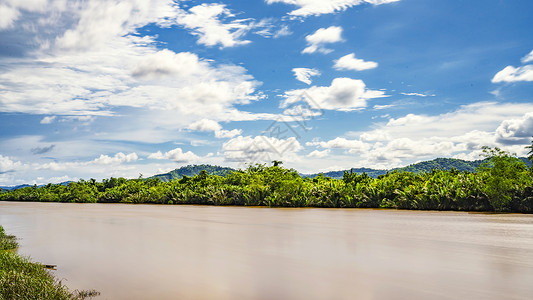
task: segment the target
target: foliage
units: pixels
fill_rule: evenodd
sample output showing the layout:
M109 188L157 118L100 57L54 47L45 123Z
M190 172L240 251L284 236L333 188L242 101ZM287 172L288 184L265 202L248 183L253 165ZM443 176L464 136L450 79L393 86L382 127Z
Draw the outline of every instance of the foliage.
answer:
M111 178L98 182L94 180L73 182L66 185L52 185L28 187L0 194L0 200L9 201L26 201L124 203L179 204L232 205L287 207L354 207L441 210L533 212L533 173L529 171L523 161L510 154L497 149L485 148L487 158L475 172L452 168L448 170L436 168L426 172L419 173L396 170L382 174L374 178L366 173L358 173L353 170L345 171L339 180L320 174L312 178L300 176L295 170L283 168L279 162L277 166L251 165L247 169L233 171L223 176L212 174L207 170L200 170L197 175L189 176L185 175L167 182L155 177L147 179L137 179ZM442 160L435 160L442 166ZM456 160L445 160L452 163Z
M514 192L532 182L527 180L528 176L524 176L527 172L527 168L525 164L515 156L498 148L493 148L483 147L484 156L488 158L487 162L480 166L479 171L482 173L484 181L483 190L489 198L492 206L499 211L509 210L509 204L511 203Z
M530 162L533 162L533 137L532 135L532 140L531 145L525 147L527 148L525 149L529 149L528 156L529 157L527 157ZM533 166L532 167L533 169Z
M388 170L365 168L353 168L349 170L339 171L334 171L322 173L325 176L337 179L342 179L344 175L344 172L351 172L359 174L365 173L371 177L376 178L381 175L388 174L386 173L396 171L403 172L408 172L420 174L430 172L433 170L444 170L449 171L453 169L463 172L463 171L470 172L475 172L480 166L488 161L488 159L472 161L468 161L459 159L447 158L437 158L433 160L416 163L405 167ZM303 177L315 178L320 174L302 174ZM527 158L518 158L529 165L531 165ZM533 152L531 152L531 156L533 159Z
M152 177L153 178L158 178L165 182L170 181L176 179L180 179L184 176L191 177L198 175L202 171L206 171L210 175L215 175L224 176L236 170L226 167L215 166L202 164L203 165L190 165L176 169L167 173L163 174L159 174Z
M16 237L11 235L6 235L4 229L1 225L0 227L0 252L6 250L12 250L17 248L18 244L16 240Z

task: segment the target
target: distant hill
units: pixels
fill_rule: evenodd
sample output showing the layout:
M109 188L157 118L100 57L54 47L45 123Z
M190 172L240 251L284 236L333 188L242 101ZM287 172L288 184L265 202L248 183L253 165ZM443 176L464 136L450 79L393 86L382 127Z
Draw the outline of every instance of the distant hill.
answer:
M2 190L9 191L29 187L31 187L35 185L23 184L22 185L12 186L0 186L0 193ZM73 181L65 181L67 182L57 183L60 185L68 185L68 184ZM43 184L41 185L36 186L38 187L42 187L46 185L47 184Z
M236 170L228 167L223 167L203 164L201 165L190 165L176 169L167 173L155 175L149 178L158 178L165 182L170 181L174 179L180 179L184 176L192 177L198 174L203 170L207 171L208 175L216 175L223 176Z
M483 160L469 161L459 159L447 158L437 158L430 161L425 161L410 165L405 167L393 169L400 171L416 173L431 172L432 169L441 170L450 170L453 168L461 171L474 172L482 164L487 162L487 159Z
M6 190L9 191L13 190L27 187L31 187L31 185L25 184L21 185L13 186L0 186L1 191L2 190Z
M376 178L377 176L385 174L392 171L407 172L418 173L429 172L433 169L440 170L446 170L448 171L454 168L460 171L475 172L480 165L488 161L488 159L483 160L469 161L459 159L447 158L436 158L436 159L417 163L404 167L387 170L363 168L355 168L351 169L354 173L361 174L364 172L370 176ZM327 172L323 173L324 176L338 179L342 178L345 171L349 172L350 169L346 170ZM300 174L304 177L314 178L321 173L317 173L315 174ZM525 157L518 158L523 161L526 165L531 166L531 162Z

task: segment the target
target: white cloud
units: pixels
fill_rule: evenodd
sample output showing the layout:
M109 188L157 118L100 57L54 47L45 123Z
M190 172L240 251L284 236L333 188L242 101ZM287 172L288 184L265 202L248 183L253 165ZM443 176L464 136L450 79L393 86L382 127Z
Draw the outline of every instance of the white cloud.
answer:
M352 153L356 153L366 151L370 148L370 144L368 144L359 140L350 140L340 137L324 142L323 141L306 143L307 146L317 145L323 148L332 149L332 148L343 149L350 149Z
M0 154L0 173L8 172L13 171L22 166L22 163L19 161L14 161L8 157Z
M177 23L192 31L193 34L199 37L198 43L208 46L213 46L220 45L221 48L242 45L250 43L250 41L241 39L246 33L254 27L253 22L249 19L238 19L223 23L221 19L234 16L229 9L227 9L225 4L204 4L206 3L190 8L188 12L182 11L177 18Z
M408 93L401 92L400 94L408 96L415 96L422 97L426 97L430 96L431 97L435 96L435 94L428 94L412 92Z
M310 54L313 53L318 52L326 54L332 52L332 50L325 47L325 45L342 41L342 28L337 26L331 26L327 28L321 28L312 34L306 36L306 39L308 46L301 52Z
M215 131L215 137L218 138L231 138L236 136L242 134L242 130L240 129L235 129L231 130L223 130Z
M204 74L209 71L209 65L207 62L201 61L197 55L189 52L173 53L175 52L165 49L149 55L144 59L140 61L131 74L135 77L147 79L158 79L170 77L174 79L185 79Z
M338 70L350 70L359 71L373 69L378 67L378 63L371 61L364 61L363 59L359 59L355 58L355 54L351 53L342 57L337 60L335 60L334 68Z
M309 79L313 76L316 76L321 75L320 71L316 69L310 68L293 68L292 70L296 79L309 85L313 82Z
M53 122L56 118L56 116L47 116L43 118L40 122L40 124L49 124L53 123Z
M365 165L388 168L407 164L419 160L430 159L438 157L476 158L481 146L500 147L524 156L524 146L529 143L529 137L533 131L533 104L480 102L462 106L454 111L437 115L423 115L409 114L402 117L390 119L387 123L377 123L372 130L356 133L350 133L351 136L359 136L359 141L363 142L370 147L361 152L361 158L365 159ZM340 138L327 142L313 144L324 147L347 144L344 140Z
M387 105L375 105L374 104L373 109L378 110L386 109L389 108L397 106L393 104L389 104Z
M264 97L255 91L260 83L247 73L246 69L236 65L216 63L189 52L176 53L169 50L158 50L154 37L138 35L137 29L149 24L168 27L185 14L173 0L155 0L151 2L134 0L100 1L87 1L72 3L58 1L22 1L17 3L17 10L22 14L19 21L24 19L28 26L16 26L22 43L33 39L32 44L40 46L18 60L1 59L6 71L0 73L0 85L3 91L0 95L0 111L70 116L108 116L121 115L123 107L140 108L127 118L132 123L139 123L145 116L158 115L156 123L170 129L177 129L208 114L219 119L230 120L234 117L253 119L274 117L266 114L259 115L238 111L233 104L245 104ZM39 15L41 22L33 21L30 15L35 12ZM227 18L228 12L219 7Z
M279 30L274 33L273 37L276 38L282 37L284 36L288 36L292 34L292 33L287 25L283 25Z
M362 80L358 80L347 78L336 78L332 81L331 86L319 87L313 86L309 88L305 89L292 90L285 93L286 100L282 103L282 107L286 107L288 105L302 100L301 94L304 94L312 100L309 104L315 109L349 111L361 109L367 107L367 100L374 98L385 97L385 93L381 91L371 90L367 89L365 84Z
M190 151L185 152L180 148L176 148L174 149L169 151L165 153L163 153L160 151L153 153L148 156L149 159L166 160L170 160L176 162L192 162L196 161L200 159L200 157Z
M228 130L223 130L221 125L217 122L212 120L207 119L203 119L198 121L191 124L188 129L192 130L201 131L211 131L215 133L215 138L230 138L238 135L242 133L242 130L238 129Z
M222 129L222 126L217 122L212 120L206 119L202 119L189 125L188 129L192 130L203 131L218 131Z
M506 82L532 81L533 81L533 65L527 65L516 68L510 65L506 67L500 71L493 77L492 81L493 83Z
M107 165L116 164L120 164L126 162L132 162L138 160L138 155L135 153L125 154L121 152L120 152L111 157L107 155L100 155L100 157L96 158L93 162L97 164Z
M289 13L289 15L307 17L305 16L316 15L334 13L338 11L342 11L348 8L366 3L377 5L400 1L398 0L265 0L267 4L278 3L283 3L298 6L299 8Z
M307 157L316 158L322 158L326 157L330 154L330 150L328 149L322 151L316 150L315 150L308 154Z
M13 27L14 22L19 18L20 14L18 10L6 5L2 4L0 4L0 30L5 29L12 27Z
M533 135L533 112L528 112L520 118L504 120L496 130L497 141L506 144L513 144L517 143L521 144L528 143Z
M532 62L533 60L533 50L521 59L521 62L525 64L526 63Z
M300 151L302 147L299 142L295 137L290 137L286 139L278 139L274 137L260 136L253 137L247 136L245 137L239 136L224 143L222 148L223 148L225 160L228 161L249 163L258 162L269 162L274 159L290 158L294 156L296 152Z

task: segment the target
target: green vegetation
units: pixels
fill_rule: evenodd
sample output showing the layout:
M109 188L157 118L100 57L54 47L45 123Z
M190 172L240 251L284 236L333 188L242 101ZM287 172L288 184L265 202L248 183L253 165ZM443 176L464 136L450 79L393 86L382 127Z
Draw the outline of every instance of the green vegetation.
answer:
M365 173L344 171L341 179L330 178L320 174L312 178L302 177L294 170L280 167L281 162L277 162L277 166L254 165L245 170L239 170L228 173L224 176L211 175L205 170L201 170L196 176L186 176L166 182L158 178L140 179L109 178L99 183L95 180L72 182L67 185L48 185L41 187L28 187L0 194L0 200L9 201L29 201L127 203L239 205L283 207L350 207L442 210L487 211L516 212L533 213L533 172L522 160L511 154L498 149L484 148L486 159L479 166L475 172L469 171L433 169L429 171L417 173L397 170L380 175L375 179Z
M365 173L371 177L376 178L379 176L395 171L402 172L409 172L419 174L426 172L430 172L434 170L441 170L450 171L453 169L463 172L475 172L482 165L488 162L488 159L472 161L467 161L459 159L447 158L437 158L430 161L425 161L409 165L409 166L388 170L364 168L353 168L349 170L327 172L322 174L327 177L338 179L342 179L345 172L351 172L359 174ZM308 175L302 174L303 177L307 177L314 178L320 174L310 174ZM518 158L525 163L531 165L527 158ZM526 147L530 149L530 146Z
M6 235L2 226L0 226L0 300L6 300L10 299L17 300L43 299L58 300L86 299L100 294L94 291L76 291L72 292L45 269L43 265L32 262L28 259L20 256L12 251L6 251L16 249L18 245L14 236Z
M215 175L224 176L230 173L235 171L234 169L226 167L215 166L203 164L201 165L190 165L176 169L170 172L163 174L159 174L150 178L158 178L165 182L172 181L170 180L180 179L184 176L192 177L198 175L202 171L206 171L210 175Z

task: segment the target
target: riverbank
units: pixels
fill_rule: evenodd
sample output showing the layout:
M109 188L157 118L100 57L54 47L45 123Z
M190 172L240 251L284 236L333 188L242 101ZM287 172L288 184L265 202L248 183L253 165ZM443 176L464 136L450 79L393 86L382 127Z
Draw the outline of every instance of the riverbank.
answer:
M229 206L308 207L339 208L386 208L416 210L508 212L533 213L533 172L521 161L513 157L504 156L492 158L491 164L481 168L476 172L466 172L437 170L427 173L393 172L373 178L365 174L346 172L342 179L334 179L322 176L312 178L302 178L297 171L276 166L268 167L258 165L230 173L223 177L202 172L198 175L165 182L156 178L142 179L109 178L97 183L95 179L72 182L65 186L51 184L40 187L28 187L7 192L0 193L0 201L50 202L99 203L170 204L187 204Z
M0 299L12 299L16 300L31 299L53 299L64 300L85 299L99 295L97 291L71 291L65 286L47 270L44 265L34 262L27 258L18 255L15 251L18 246L15 236L6 235L3 227L0 225Z

